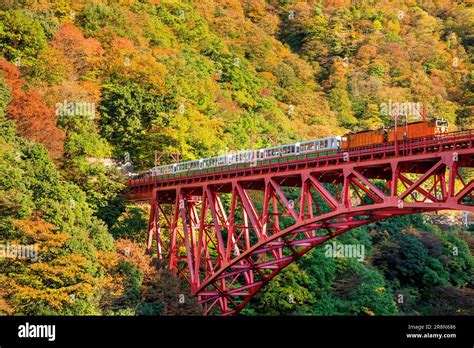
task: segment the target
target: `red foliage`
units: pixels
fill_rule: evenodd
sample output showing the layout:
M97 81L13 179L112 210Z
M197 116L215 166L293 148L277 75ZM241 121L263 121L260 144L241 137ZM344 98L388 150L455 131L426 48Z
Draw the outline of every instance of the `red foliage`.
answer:
M8 86L10 87L12 100L8 106L7 115L15 121L18 135L27 138L28 140L43 144L54 159L60 158L62 154L65 136L64 132L56 127L56 116L54 110L47 105L43 100L39 92L35 88L24 89L24 80L20 78L20 73L19 69L3 59L0 62L0 71L3 71L3 76Z
M51 46L63 52L72 66L76 69L79 74L91 69L101 61L104 51L99 41L93 38L85 38L82 31L71 23L67 23L62 25L60 29L56 33L54 40L51 42Z

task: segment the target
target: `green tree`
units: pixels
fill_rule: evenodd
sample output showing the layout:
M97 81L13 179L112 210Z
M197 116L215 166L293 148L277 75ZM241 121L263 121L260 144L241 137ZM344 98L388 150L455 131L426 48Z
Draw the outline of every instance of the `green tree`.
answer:
M9 60L14 61L19 58L21 61L20 65L30 66L45 47L47 43L45 34L41 25L38 19L30 17L25 10L9 10L7 11L0 11L0 51Z

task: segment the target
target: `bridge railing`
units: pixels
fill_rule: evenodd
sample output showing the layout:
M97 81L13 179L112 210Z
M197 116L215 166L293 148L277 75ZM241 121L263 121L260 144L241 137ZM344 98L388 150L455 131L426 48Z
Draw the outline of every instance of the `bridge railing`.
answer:
M433 148L437 148L437 151L443 151L445 146L466 141L473 145L474 139L474 130L461 131L445 133L443 136L429 137L425 137L400 141L398 143L398 153L395 155L395 147L394 143L388 143L349 149L334 154L333 151L321 151L319 157L308 157L312 154L307 154L295 155L299 159L289 161L287 157L281 157L276 159L272 159L272 163L242 168L237 167L230 169L225 166L218 168L211 172L195 174L191 174L184 176L176 176L161 178L147 174L150 172L140 173L141 177L136 177L130 176L128 182L129 189L135 193L145 192L156 186L160 182L193 178L206 177L210 175L217 174L225 175L255 169L262 169L299 164L307 165L311 163L317 166L326 165L331 162L343 162L345 159L356 160L373 157L377 155L388 156L404 156L412 154L414 152L434 152Z

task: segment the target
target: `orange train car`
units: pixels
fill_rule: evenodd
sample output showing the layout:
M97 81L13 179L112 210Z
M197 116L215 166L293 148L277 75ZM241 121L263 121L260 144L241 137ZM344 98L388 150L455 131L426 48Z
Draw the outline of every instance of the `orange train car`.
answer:
M417 122L399 126L397 130L397 140L402 141L400 140L411 139L426 137L432 137L446 133L448 130L448 122L443 119L428 120L430 121ZM391 131L388 136L388 141L392 143L395 139L395 135L394 128L391 128Z
M439 136L447 132L449 124L445 119L437 118L432 120L416 122L398 126L396 138L400 141L407 139L413 139L418 138ZM377 130L358 132L359 133L348 134L342 138L342 149L356 148L376 145L386 143L394 142L395 138L395 127L384 127Z
M352 134L347 134L342 140L342 148L344 149L362 147L374 145L378 144L382 144L386 139L386 132L383 128L379 130L373 130L360 132Z

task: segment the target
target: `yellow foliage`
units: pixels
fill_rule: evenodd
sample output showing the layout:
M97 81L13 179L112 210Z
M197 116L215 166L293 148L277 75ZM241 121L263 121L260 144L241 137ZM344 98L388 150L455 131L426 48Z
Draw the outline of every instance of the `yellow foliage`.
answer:
M50 232L54 229L53 225L39 218L38 219L20 220L14 220L13 225L19 229L28 237L32 239L37 242L38 246L40 252L48 252L53 248L57 248L63 245L71 236L65 233L60 233Z
M364 313L370 316L374 316L375 314L372 310L366 307L363 307L362 309Z

